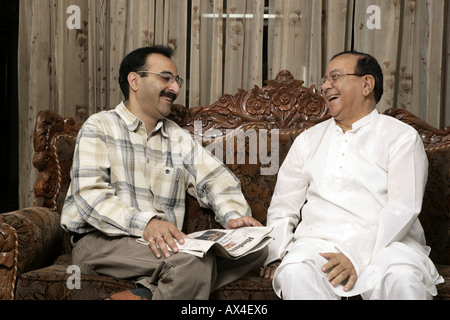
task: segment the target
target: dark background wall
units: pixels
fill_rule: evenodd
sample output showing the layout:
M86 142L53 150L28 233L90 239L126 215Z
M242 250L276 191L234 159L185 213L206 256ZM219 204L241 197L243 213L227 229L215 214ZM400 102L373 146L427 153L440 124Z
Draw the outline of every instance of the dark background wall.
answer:
M18 207L18 110L18 97L17 68L19 4L19 0L0 0L0 41L1 45L0 54L0 139L0 213L17 209Z

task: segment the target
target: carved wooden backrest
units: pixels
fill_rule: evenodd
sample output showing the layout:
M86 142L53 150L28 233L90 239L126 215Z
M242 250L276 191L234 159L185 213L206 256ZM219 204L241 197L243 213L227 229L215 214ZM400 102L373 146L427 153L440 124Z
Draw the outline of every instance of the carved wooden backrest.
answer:
M188 131L214 153L223 148L222 160L241 181L243 192L251 207L254 217L264 223L276 181L276 172L272 171L264 175L262 171L275 163L267 163L266 159L279 160L274 169L281 165L293 141L302 131L331 117L322 96L316 91L314 86L307 88L303 86L303 81L294 79L289 71L281 71L274 80L266 81L265 86L260 88L256 86L250 91L240 90L234 95L226 94L210 106L188 109L180 105L174 105L170 118ZM448 228L450 200L450 128L437 130L404 109L391 108L384 113L413 126L420 134L426 148L430 163L429 178L421 218L427 237L439 259L449 259ZM35 152L33 163L39 172L35 186L35 206L44 206L60 212L70 181L70 170L76 137L81 125L70 118L64 119L52 111L42 111L37 118L34 144ZM186 232L218 226L208 210L201 209L193 198L189 198ZM258 149L257 159L252 159L256 144ZM244 136L244 144L239 145L237 141ZM265 145L265 153L258 150Z
M230 130L235 133L239 128L247 133L252 130L259 135L259 131L263 129L268 133L268 141L270 145L271 130L279 129L280 148L276 152L282 154L279 158L284 158L294 138L302 131L311 126L328 118L328 110L323 99L317 92L314 87L304 88L302 80L295 80L290 72L282 70L274 80L267 81L265 86L261 88L255 87L249 92L240 89L236 95L225 95L212 105L205 107L198 107L187 110L184 106L178 105L173 106L170 118L196 137L202 139L205 146L209 145L213 140L223 139L223 143L233 135ZM36 122L35 136L34 140L35 152L33 164L38 170L38 177L34 187L35 196L34 205L47 207L61 212L66 192L70 183L70 170L76 137L82 123L77 123L71 118L64 119L59 115L51 111L46 110L39 113ZM261 187L265 188L264 192L255 189L252 193L250 185L256 181L255 176L260 170L261 163L259 158L257 163L242 163L236 162L228 165L240 178L249 197L255 201L250 201L261 221L265 222L265 213L270 200L276 178L275 174L261 178ZM212 138L210 132L220 133ZM194 132L195 124L199 124L197 132ZM245 147L248 155L248 143ZM264 197L263 201L257 197Z
M261 88L255 86L250 92L240 89L237 94L233 95L226 94L210 106L193 108L189 110L189 114L180 125L191 132L202 135L214 130L218 130L225 134L231 129L235 130L240 128L251 127L270 130L277 129L284 131L303 130L329 118L328 109L323 98L317 91L314 86L307 88L303 86L304 81L295 79L289 71L281 71L274 80L266 81L266 85ZM194 132L194 125L196 121L200 121L202 126L201 132Z
M281 71L274 80L266 81L266 85L260 88L256 85L250 92L240 89L236 95L225 94L218 101L207 107L198 107L187 110L183 120L179 124L187 130L217 157L225 163L241 182L243 192L252 210L253 216L262 223L266 222L267 212L276 182L277 172L292 144L296 137L304 130L330 117L327 106L323 98L317 91L314 86L307 88L303 86L303 81L295 79L289 71ZM201 209L196 201L188 197L188 211L186 232L190 232L200 229L219 227L208 210ZM179 111L176 118L181 119L183 111Z

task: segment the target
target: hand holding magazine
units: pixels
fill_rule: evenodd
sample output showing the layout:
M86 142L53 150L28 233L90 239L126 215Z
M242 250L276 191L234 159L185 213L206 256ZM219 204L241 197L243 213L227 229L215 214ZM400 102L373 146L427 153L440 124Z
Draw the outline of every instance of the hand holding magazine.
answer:
M236 229L213 229L205 230L189 234L185 240L183 245L177 243L180 251L200 257L203 257L210 249L219 256L231 259L237 259L254 252L258 251L266 246L273 238L268 236L274 227L243 227ZM148 241L140 237L136 242L143 244L148 245Z

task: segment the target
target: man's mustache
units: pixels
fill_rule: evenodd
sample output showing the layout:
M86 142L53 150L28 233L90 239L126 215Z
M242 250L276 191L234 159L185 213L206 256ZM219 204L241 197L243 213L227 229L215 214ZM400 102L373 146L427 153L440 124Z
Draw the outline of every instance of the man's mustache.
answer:
M173 101L175 101L177 97L177 95L175 93L165 90L161 92L160 96L168 97L169 98Z

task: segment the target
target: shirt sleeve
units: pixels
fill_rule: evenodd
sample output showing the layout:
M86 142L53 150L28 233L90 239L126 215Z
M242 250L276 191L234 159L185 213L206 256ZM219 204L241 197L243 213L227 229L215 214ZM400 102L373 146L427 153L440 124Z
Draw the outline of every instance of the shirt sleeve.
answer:
M269 245L269 254L266 260L266 265L274 261L282 258L288 252L294 241L294 233L301 219L300 215L300 211L306 199L306 193L308 185L308 179L303 173L304 161L301 153L303 148L301 142L301 134L295 141L288 153L279 171L277 181L272 199L267 216L267 225L274 227L271 235L275 238Z
M384 207L380 213L379 227L374 250L375 253L389 245L390 243L404 239L410 231L413 225L418 222L418 216L421 210L423 197L427 180L428 168L428 162L421 138L415 131L415 133L406 138L394 147L389 157L388 182L388 204Z
M74 158L72 168L72 182L66 202L68 205L67 210L73 206L72 210L76 209L83 219L90 226L85 229L94 228L110 236L117 236L124 235L141 237L146 226L150 220L155 216L155 212L142 212L131 206L121 201L116 194L116 190L111 183L111 165L107 144L109 139L102 129L101 124L95 121L90 121L85 123L79 134L74 154Z
M251 210L241 190L241 184L237 177L220 161L207 150L200 145L197 141L193 140L193 147L187 157L185 157L185 164L188 174L188 192L196 198L201 206L213 210L215 214L215 219L225 228L228 220L240 218L246 216L251 216Z

